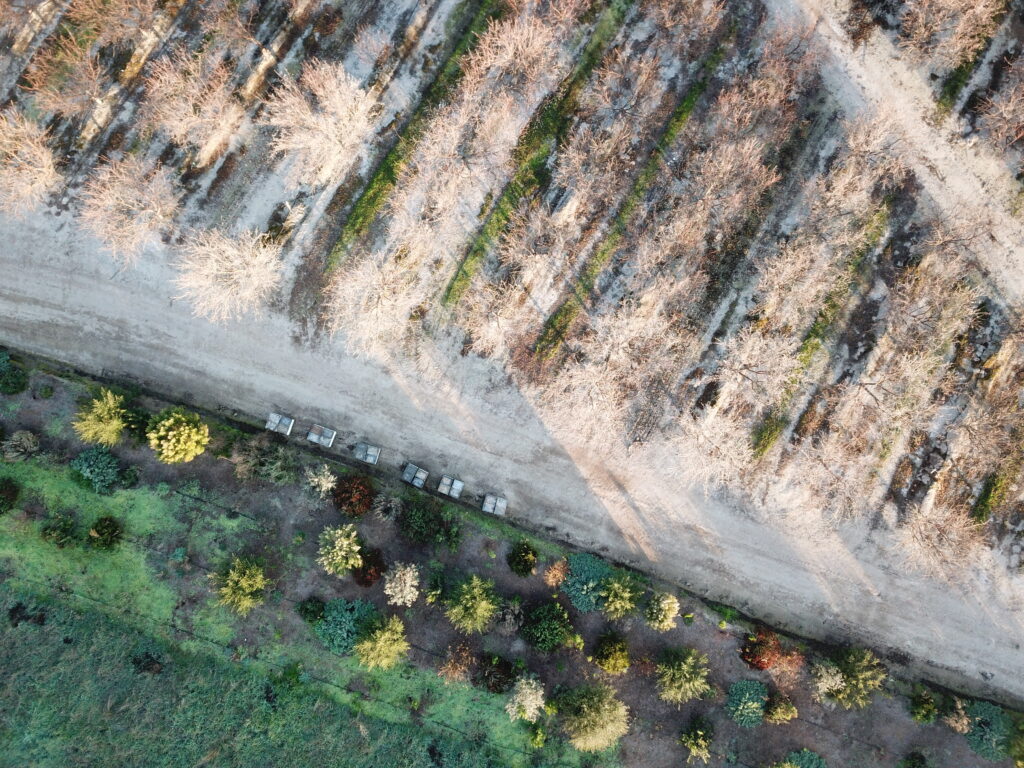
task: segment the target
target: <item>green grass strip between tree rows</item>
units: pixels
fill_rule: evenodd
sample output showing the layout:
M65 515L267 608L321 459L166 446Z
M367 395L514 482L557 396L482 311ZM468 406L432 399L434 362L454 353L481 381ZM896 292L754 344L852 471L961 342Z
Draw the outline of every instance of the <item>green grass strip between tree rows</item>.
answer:
M413 150L424 133L434 110L448 98L461 79L463 59L472 50L488 23L501 17L505 10L504 4L498 0L483 0L468 26L438 75L427 90L396 144L389 150L356 200L334 245L328 255L324 273L329 274L340 265L347 250L366 233L393 190Z
M442 304L453 305L460 300L491 247L496 244L522 200L530 197L550 183L550 176L547 166L550 158L564 142L585 84L619 30L632 0L614 0L600 16L576 66L559 91L549 97L535 114L521 137L513 155L517 170L492 208L443 295Z
M635 181L630 192L618 209L606 234L578 275L568 297L548 319L534 349L535 358L548 361L558 352L568 330L583 309L585 301L595 287L597 278L619 247L632 217L661 170L663 156L687 123L700 98L710 84L711 77L724 57L725 44L721 44L711 53L699 68L700 76L690 87L668 122L666 129L656 144L650 157Z

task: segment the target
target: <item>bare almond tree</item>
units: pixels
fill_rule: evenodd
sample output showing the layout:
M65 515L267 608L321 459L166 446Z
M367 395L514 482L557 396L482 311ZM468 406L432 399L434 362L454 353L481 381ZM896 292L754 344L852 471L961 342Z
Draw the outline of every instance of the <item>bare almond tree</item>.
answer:
M297 156L293 180L299 183L322 184L338 179L351 164L373 129L375 102L373 96L362 89L357 81L347 73L342 64L311 60L306 63L298 81L285 77L283 85L270 96L261 122L277 130L272 146L276 152Z
M205 230L192 235L184 244L178 264L179 276L175 282L181 292L180 297L191 301L195 314L217 322L225 322L259 310L280 284L282 277L281 247L259 232L247 231L233 237L216 230Z
M1003 147L1007 147L1020 143L1024 137L1024 59L1018 57L1004 77L1004 83L1000 90L984 103L982 109L982 122L994 141Z
M95 42L100 47L112 44L128 48L139 40L140 35L151 27L157 8L156 0L72 0L68 15L78 27L88 29L96 34Z
M47 132L14 108L10 108L0 113L0 209L10 214L20 217L37 208L61 180L52 151L46 143Z
M48 0L0 0L0 32L17 33L26 25L40 18L40 6L45 4Z
M214 55L194 54L181 47L152 63L146 82L146 93L141 112L142 124L163 132L174 141L181 144L189 143L199 149L199 164L204 165L212 158L236 128L244 113L230 89L231 73L225 64Z
M179 203L180 195L169 172L161 166L149 167L135 156L129 155L121 159L107 163L99 168L85 186L79 220L83 227L100 240L115 257L127 264L133 263L148 244L171 225Z
M80 117L90 114L100 103L107 89L105 74L96 57L72 36L64 35L53 44L39 52L30 63L25 77L36 107L45 112L62 114L68 117Z
M940 67L951 69L970 59L982 48L995 31L1000 17L1006 6L1005 0L909 0L905 3L901 27L904 47L923 58L932 58Z

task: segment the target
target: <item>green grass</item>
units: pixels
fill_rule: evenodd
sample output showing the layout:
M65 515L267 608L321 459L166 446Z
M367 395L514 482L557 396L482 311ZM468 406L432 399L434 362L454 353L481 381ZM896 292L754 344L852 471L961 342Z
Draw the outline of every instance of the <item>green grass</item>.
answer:
M755 427L752 439L754 456L759 458L766 454L770 448L774 445L782 434L789 421L788 417L783 413L772 411Z
M578 108L580 95L593 70L601 60L607 47L616 35L632 0L611 3L602 13L595 24L593 31L573 70L556 93L551 95L534 115L520 138L513 156L517 170L489 211L482 212L485 220L441 298L444 305L453 305L460 300L487 254L507 228L512 216L523 200L531 197L550 183L548 163L551 156L563 145L573 118Z
M244 514L229 518L224 511L231 501L203 490L193 481L174 491L167 487L122 490L110 496L99 496L76 484L66 468L40 458L17 464L0 464L0 477L15 477L24 488L21 507L76 511L80 541L88 524L100 514L112 513L126 522L126 539L113 551L97 551L75 543L61 549L39 537L42 520L26 520L16 512L0 517L0 570L8 581L45 599L52 594L92 611L100 611L137 632L173 641L180 654L196 654L181 663L191 695L174 706L198 713L220 701L218 695L195 689L195 680L207 676L228 687L229 701L236 686L248 687L247 678L224 683L224 673L207 669L211 653L222 661L241 651L249 668L264 676L299 661L334 700L376 721L405 725L415 722L411 710L414 704L421 708L416 717L436 729L458 728L476 742L490 744L501 753L495 764L526 767L535 759L546 765L578 766L583 758L559 739L551 739L541 752L530 749L528 728L510 721L504 710L505 698L468 686L445 686L433 671L408 665L392 670L371 672L360 668L354 658L333 656L302 624L296 637L294 606L277 591L271 591L256 623L243 621L215 601L202 569L185 570L170 552L180 546L191 557L215 567L262 527ZM34 747L53 755L52 760L33 752L4 752L2 739L10 737L0 724L0 754L27 755L38 761L15 764L61 765L66 745L82 740L58 728L49 744L41 736ZM91 747L118 765L193 765L192 760L162 762L135 748L127 757L97 733ZM515 530L508 523L457 509L460 514L485 524L489 529L511 538ZM18 732L37 728L41 734L52 724L53 713L45 713L45 724L18 724ZM81 728L94 727L86 713L103 707L81 702ZM312 568L308 557L286 562L288 570ZM210 738L208 748L235 750L231 736L222 747L220 738ZM38 706L47 705L55 679L44 685ZM139 749L150 750L147 739L172 738L167 734L150 734ZM406 618L415 644L415 611ZM61 678L81 674L78 669L58 669ZM404 762L378 764L420 765L411 753ZM284 722L260 727L289 730L293 726ZM154 728L177 727L171 722L151 724ZM76 646L89 646L94 641L85 636ZM207 743L197 734L189 734L199 746ZM183 598L193 605L182 609ZM560 551L548 542L547 550ZM238 706L240 713L253 706Z
M499 18L506 10L500 0L482 0L458 42L437 76L425 93L399 139L383 158L354 203L337 240L328 255L325 271L328 275L339 266L349 248L365 234L386 202L413 150L424 133L435 108L445 101L454 90L462 77L462 58L473 49L480 35L491 20Z
M671 146L690 118L700 98L709 86L712 75L724 57L725 44L717 47L699 67L700 76L689 88L670 118L650 157L634 182L632 188L615 213L608 231L578 275L566 299L547 320L534 348L534 354L537 359L547 362L558 353L569 329L584 307L595 286L598 277L620 246L630 220L661 170L664 153Z
M507 756L458 734L360 715L358 697L306 679L304 671L256 664L228 664L208 656L184 652L157 638L92 611L74 610L60 602L19 592L0 584L0 595L5 613L19 601L46 612L45 625L0 623L0 690L5 709L0 717L0 765L4 767L62 768L71 765L115 765L119 767L252 766L272 764L278 766L339 765L351 768L390 766L409 768L495 766L508 764ZM164 665L159 674L137 672L132 660L144 652L149 652ZM331 693L352 699L355 709L336 700Z
M991 473L984 479L981 490L972 507L970 516L975 522L984 523L990 519L995 511L999 510L1007 501L1012 489L1011 487L1024 462L1024 456L1017 452L1005 460L996 472Z

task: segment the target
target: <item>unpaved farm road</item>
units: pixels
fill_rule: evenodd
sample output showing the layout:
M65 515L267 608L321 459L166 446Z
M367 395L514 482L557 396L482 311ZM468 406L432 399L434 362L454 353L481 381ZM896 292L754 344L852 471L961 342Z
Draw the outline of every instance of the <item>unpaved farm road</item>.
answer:
M861 642L907 655L917 672L938 682L1020 706L1024 699L1024 589L1020 575L1008 577L1001 566L982 563L966 584L953 587L894 567L896 556L886 542L887 533L848 525L837 531L788 529L784 519L759 520L682 485L673 460L652 450L639 457L577 447L565 435L555 436L526 399L484 361L461 360L437 376L420 376L354 359L329 340L312 347L291 342L292 328L279 313L221 328L191 316L188 306L173 300L172 273L161 254L149 255L136 269L120 271L67 221L48 215L22 222L0 221L0 342L67 362L95 373L135 379L171 396L213 408L224 406L260 418L271 408L338 428L340 446L368 437L386 449L381 463L396 466L406 457L429 468L435 481L442 470L459 475L474 494L497 489L509 497L510 515L564 539L660 575L775 624L820 639ZM929 194L947 211L988 204L994 244L983 255L1013 302L1020 298L1020 226L997 204L1009 195L993 162L922 122L929 107L901 62L885 58L886 41L874 40L866 51L852 52L830 17L826 9L818 28L835 59L824 64L827 85L853 110L876 104L893 110ZM774 0L773 13L792 23L824 11L817 0Z
M192 317L188 307L172 299L171 271L157 255L133 269L120 272L66 221L49 215L21 223L0 222L0 342L110 376L130 377L167 394L213 408L226 406L260 418L271 408L338 428L339 447L365 436L384 446L383 464L397 466L405 457L425 465L436 479L443 470L463 477L470 492L502 491L509 497L510 515L570 541L656 573L771 622L817 638L861 642L907 654L919 672L936 681L1013 703L1024 701L1024 620L1019 586L997 581L956 589L890 568L868 532L853 528L835 532L787 532L783 522L760 522L681 486L668 460L625 461L610 451L597 454L558 442L526 401L483 362L469 363L433 380L386 370L350 357L329 343L313 348L292 343L289 325L279 314L222 328Z

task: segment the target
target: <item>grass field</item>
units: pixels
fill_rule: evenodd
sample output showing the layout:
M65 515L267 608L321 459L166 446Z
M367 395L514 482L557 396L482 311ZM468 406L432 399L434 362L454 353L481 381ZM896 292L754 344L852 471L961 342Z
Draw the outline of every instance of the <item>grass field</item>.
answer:
M391 766L395 768L495 766L507 763L480 742L434 733L416 724L388 722L365 715L336 701L295 667L273 670L260 663L230 664L203 654L189 653L95 611L82 610L3 584L0 597L6 615L20 605L33 616L45 615L45 623L3 621L0 626L3 713L0 717L0 766L40 768L107 764L126 767L188 766L343 765L349 768Z

